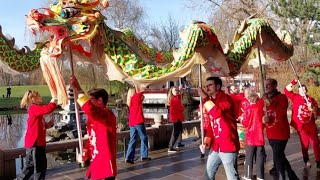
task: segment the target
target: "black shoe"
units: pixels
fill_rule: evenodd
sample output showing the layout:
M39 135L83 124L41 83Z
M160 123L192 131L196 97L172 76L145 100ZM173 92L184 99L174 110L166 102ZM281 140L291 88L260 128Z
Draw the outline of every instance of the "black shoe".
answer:
M272 175L277 175L277 169L274 167L271 168L273 169L270 169L269 173Z
M177 150L173 148L169 148L168 151L170 153L176 153L177 151Z
M320 170L320 161L318 161L316 162L317 170Z
M205 157L205 154L201 154L200 159L201 157L201 159Z
M134 164L134 161L132 160L126 160L126 163L133 164Z
M150 161L152 159L149 157L144 157L146 158L142 158L141 161Z
M241 153L239 153L238 156L238 158L245 158L245 154Z
M177 145L178 148L186 146L184 144L180 143Z

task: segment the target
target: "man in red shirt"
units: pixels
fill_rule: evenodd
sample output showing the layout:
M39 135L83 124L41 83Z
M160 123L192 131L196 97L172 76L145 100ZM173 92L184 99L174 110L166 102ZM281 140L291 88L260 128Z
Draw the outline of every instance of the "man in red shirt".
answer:
M94 180L103 179L114 180L117 174L117 168L116 159L117 155L116 144L116 118L112 111L106 107L108 100L108 92L104 89L93 89L88 91L88 95L84 94L75 76L71 76L69 82L73 89L77 89L79 93L78 100L77 100L82 109L87 116L87 132L89 136L87 143L84 147L83 155L77 156L78 162L83 162L90 158L90 165L86 173L86 178Z
M273 152L273 157L275 168L278 174L280 179L285 179L285 171L287 171L289 179L292 180L298 179L286 157L285 153L285 149L290 135L290 130L289 123L287 117L288 100L286 96L280 93L277 89L277 80L269 78L265 82L265 93L266 93L263 97L265 102L267 106L267 116L268 120L265 120L266 124L266 131L268 140Z
M311 165L308 154L309 140L310 140L314 152L317 165L317 168L320 168L320 151L317 127L315 123L315 116L317 115L318 105L316 101L311 97L307 95L307 89L303 84L299 89L299 94L292 92L293 86L298 82L295 78L284 90L285 94L292 102L292 117L291 126L295 128L300 138L302 152L304 161L306 166L310 167Z
M206 92L201 88L198 89L198 94L203 100L204 105L204 109L208 112L210 119L209 126L206 133L204 145L200 146L202 152L211 144L211 149L208 156L207 163L205 171L205 179L214 179L216 173L221 163L223 164L227 177L227 179L239 179L237 168L237 155L240 148L239 139L237 131L236 119L235 119L233 102L230 96L226 94L221 90L222 82L220 78L216 77L208 77L206 83ZM212 94L210 98L207 94ZM212 143L210 143L212 139Z

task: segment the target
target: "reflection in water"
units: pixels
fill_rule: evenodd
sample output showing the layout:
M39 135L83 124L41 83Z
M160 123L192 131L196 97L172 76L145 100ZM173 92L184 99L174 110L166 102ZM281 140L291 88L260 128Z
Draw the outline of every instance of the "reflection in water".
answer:
M11 115L7 115L7 117L8 125L11 126L12 124L12 116Z
M26 132L27 120L27 114L13 114L9 115L0 115L0 149L5 149L20 148L24 146L24 137ZM54 113L54 118L56 122L59 121L60 116L58 113Z
M25 123L27 115L23 114L18 114L14 115L0 115L0 149L10 149L19 147L23 147L24 137L26 127L26 123Z

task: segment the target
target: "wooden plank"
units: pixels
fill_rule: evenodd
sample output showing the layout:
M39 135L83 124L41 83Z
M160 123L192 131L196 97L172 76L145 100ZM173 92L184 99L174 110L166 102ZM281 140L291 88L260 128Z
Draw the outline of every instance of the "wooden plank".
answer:
M0 178L2 179L3 178L5 174L4 175L4 171L5 173L4 168L5 163L4 158L4 153L2 149L0 149Z

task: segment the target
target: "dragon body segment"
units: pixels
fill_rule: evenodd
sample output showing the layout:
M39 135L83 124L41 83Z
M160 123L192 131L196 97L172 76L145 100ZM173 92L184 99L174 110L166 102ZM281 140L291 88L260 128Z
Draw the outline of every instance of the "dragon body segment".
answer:
M1 29L1 25L0 28L0 58L7 69L8 67L13 70L19 72L27 72L32 71L39 68L40 66L39 61L40 57L41 47L39 47L31 51L29 49L25 48L18 50L14 48L14 39L10 40L9 40L3 35Z
M167 51L157 51L151 48L134 36L132 32L127 29L121 32L113 30L103 23L105 19L97 8L101 3L107 6L104 2L97 0L92 1L84 0L80 1L66 0L58 0L50 9L44 8L37 10L32 10L27 17L27 23L29 28L35 33L39 31L48 31L52 33L47 44L32 51L27 53L20 52L14 49L12 44L0 32L0 60L13 70L21 72L31 71L41 66L45 78L53 95L59 98L61 103L66 104L67 100L65 89L65 85L56 62L70 52L74 55L75 59L87 62L101 65L105 70L110 79L124 80L129 81L139 87L141 87L152 84L157 84L182 77L190 73L192 66L196 64L203 64L206 70L217 76L233 76L237 74L246 62L253 49L258 47L261 50L277 61L283 61L289 58L293 53L293 48L291 44L289 36L278 37L265 19L249 19L243 22L242 26L238 30L235 35L234 41L226 52L223 51L216 35L213 27L201 22L192 23L183 31L180 34L182 42L179 49Z
M265 53L270 57L275 60L280 62L289 59L293 54L293 46L291 42L291 38L289 34L284 31L278 36L273 30L267 20L263 19L248 19L243 22L240 28L236 33L231 48L227 50L226 54L229 67L231 71L229 76L234 76L238 74L243 64L249 59L248 56L252 53L254 48L258 48Z

